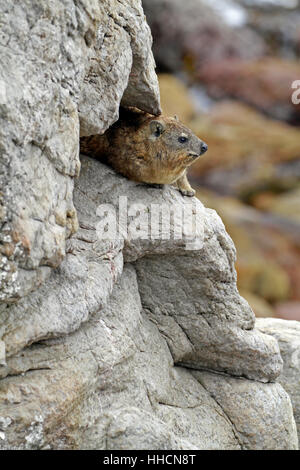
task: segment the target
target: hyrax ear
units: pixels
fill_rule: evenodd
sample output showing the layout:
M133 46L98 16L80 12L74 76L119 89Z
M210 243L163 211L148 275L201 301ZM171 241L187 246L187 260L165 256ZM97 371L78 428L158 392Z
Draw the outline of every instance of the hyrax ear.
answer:
M158 137L163 133L165 129L165 125L160 121L156 120L152 120L150 123L150 128L151 134L152 134L156 137Z

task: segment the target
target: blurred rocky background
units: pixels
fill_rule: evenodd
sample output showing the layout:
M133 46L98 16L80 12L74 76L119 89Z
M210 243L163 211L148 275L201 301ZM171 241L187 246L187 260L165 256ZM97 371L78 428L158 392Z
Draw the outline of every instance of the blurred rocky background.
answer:
M198 196L205 205L218 211L235 243L238 252L237 265L239 290L251 305L257 316L300 320L300 106L292 103L293 82L300 79L300 2L296 0L213 0L143 0L144 10L154 38L153 50L158 68L163 113L175 114L209 144L209 152L190 169L190 179L198 190Z

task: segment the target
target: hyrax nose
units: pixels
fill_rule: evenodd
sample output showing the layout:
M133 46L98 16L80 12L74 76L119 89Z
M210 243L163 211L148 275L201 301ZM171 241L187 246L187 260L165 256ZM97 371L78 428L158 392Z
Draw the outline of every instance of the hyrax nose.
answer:
M205 153L208 149L208 145L206 143L202 142L200 146L200 153L201 155Z

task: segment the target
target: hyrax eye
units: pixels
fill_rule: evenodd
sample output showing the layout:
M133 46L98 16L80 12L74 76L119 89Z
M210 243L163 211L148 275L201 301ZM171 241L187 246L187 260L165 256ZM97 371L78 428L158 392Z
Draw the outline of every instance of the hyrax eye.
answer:
M189 139L187 137L181 136L178 138L178 140L180 143L184 143Z

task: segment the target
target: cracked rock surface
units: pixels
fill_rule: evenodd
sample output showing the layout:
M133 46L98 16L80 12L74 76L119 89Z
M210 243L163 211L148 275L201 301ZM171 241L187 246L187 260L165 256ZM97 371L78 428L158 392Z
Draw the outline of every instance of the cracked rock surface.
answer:
M288 321L280 319L270 318L256 319L256 328L263 333L273 336L278 342L283 360L283 369L278 379L278 381L288 393L292 402L293 410L298 432L298 436L300 440L300 323L296 321Z
M67 242L67 254L64 260L39 289L25 297L5 311L2 340L5 345L6 361L0 368L0 423L2 448L164 449L291 449L297 447L297 436L290 399L281 385L272 382L280 372L282 363L276 340L254 329L254 316L248 305L237 293L234 266L235 253L233 245L217 215L195 199L185 198L174 188L159 189L137 184L115 174L113 170L90 158L82 156L81 174L75 186L74 203L78 213L79 229ZM135 201L139 201L139 223L146 224L151 204L172 204L175 216L171 221L171 239L167 239L160 225L154 240L134 238L133 226L123 226L118 241L99 240L99 207L114 208L119 217L120 197L126 197L128 212ZM176 219L187 204L192 204L198 218L198 226L191 246L191 235L186 226L182 238L172 239Z
M139 0L84 0L4 2L0 0L0 369L0 449L297 449L297 435L290 398L282 386L291 394L295 411L297 407L296 378L282 344L286 341L287 350L294 347L294 337L287 335L285 341L270 328L254 328L254 314L236 288L235 249L219 217L195 198L186 198L173 188L159 189L129 181L96 160L78 155L78 136L104 132L117 118L120 104L134 106L154 114L159 114L159 94L151 47L151 36ZM109 213L108 226L118 219L119 233L109 237L103 222ZM160 210L165 211L162 220L156 217ZM284 358L284 372L277 339Z

